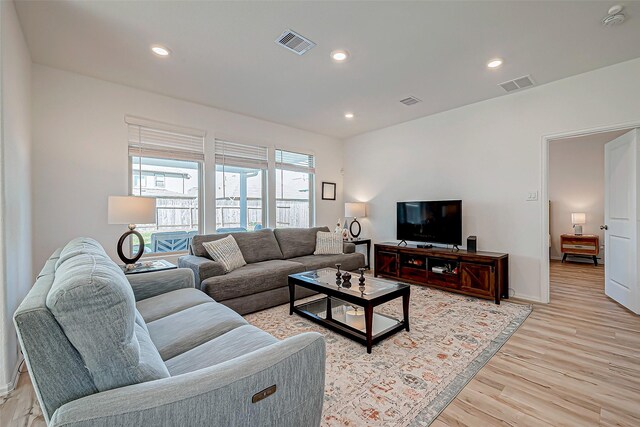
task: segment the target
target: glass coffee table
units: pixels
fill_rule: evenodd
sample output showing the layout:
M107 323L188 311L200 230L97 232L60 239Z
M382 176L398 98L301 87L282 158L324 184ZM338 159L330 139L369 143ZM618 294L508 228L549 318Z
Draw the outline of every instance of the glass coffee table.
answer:
M371 353L372 345L404 329L409 332L409 311L410 289L409 285L388 280L365 276L364 286L360 286L358 275L354 273L349 283L337 278L338 269L325 268L317 270L289 275L288 280L290 295L290 316L294 313L309 319L349 338L366 345L368 353ZM373 308L397 298L403 298L403 319L398 319L375 312ZM326 297L295 305L295 289L297 285L321 293Z

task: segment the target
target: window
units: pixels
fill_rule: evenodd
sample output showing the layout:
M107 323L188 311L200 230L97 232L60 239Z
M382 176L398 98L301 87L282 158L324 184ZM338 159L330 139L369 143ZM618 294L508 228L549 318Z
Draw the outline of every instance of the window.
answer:
M152 224L138 224L137 229L143 236L145 243L145 253L172 252L182 252L188 250L192 237L199 232L201 221L201 173L204 156L203 150L204 134L198 131L172 127L159 123L154 123L141 119L126 117L129 128L130 187L130 194L156 198L156 222ZM137 243L133 242L132 250L137 251Z
M164 173L160 174L155 174L155 187L160 188L165 188L165 177Z
M275 153L276 167L276 227L311 227L314 223L314 183L315 163L313 155L298 153L277 149Z
M220 232L245 230L252 231L264 227L267 222L266 199L267 189L268 148L264 147L247 145L216 139L215 153L216 165L216 230Z

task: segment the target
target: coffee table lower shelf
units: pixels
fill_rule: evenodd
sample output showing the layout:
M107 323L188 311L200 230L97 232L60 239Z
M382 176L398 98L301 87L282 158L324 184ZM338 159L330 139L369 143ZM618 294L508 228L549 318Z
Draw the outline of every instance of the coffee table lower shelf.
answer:
M400 331L408 328L404 321L379 313L373 312L371 341L367 340L365 313L364 309L360 308L362 328L355 327L347 324L346 317L346 307L350 307L353 305L334 297L327 296L293 306L292 312L315 322L331 330L344 336L367 346L368 353L371 353L371 346ZM330 313L329 317L326 313Z

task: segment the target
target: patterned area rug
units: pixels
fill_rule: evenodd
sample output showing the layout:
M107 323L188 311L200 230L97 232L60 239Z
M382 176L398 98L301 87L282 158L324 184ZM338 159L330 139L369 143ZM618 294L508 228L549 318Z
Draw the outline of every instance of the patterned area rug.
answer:
M326 329L295 314L289 318L288 304L245 316L249 322L281 339L308 331L320 332L326 337L327 353L325 398L322 426L428 426L499 349L525 320L531 311L530 306L504 302L498 306L491 302L413 285L411 291L410 318L410 332L402 331L374 346L372 353L368 355L364 346ZM402 319L401 299L378 307L377 311Z

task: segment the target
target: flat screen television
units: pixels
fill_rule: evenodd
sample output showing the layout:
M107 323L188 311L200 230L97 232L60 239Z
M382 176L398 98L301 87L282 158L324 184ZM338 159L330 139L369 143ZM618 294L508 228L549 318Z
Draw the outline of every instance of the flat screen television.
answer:
M431 201L397 202L397 239L400 240L441 244L462 245L462 200L449 200L447 201Z

